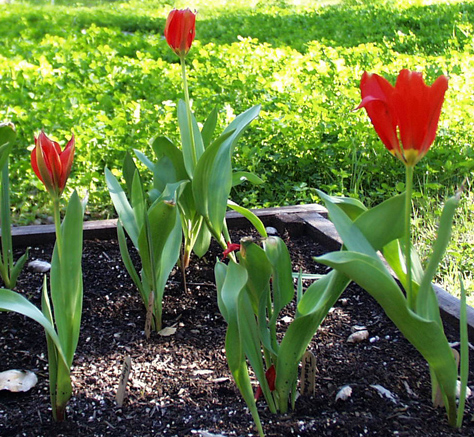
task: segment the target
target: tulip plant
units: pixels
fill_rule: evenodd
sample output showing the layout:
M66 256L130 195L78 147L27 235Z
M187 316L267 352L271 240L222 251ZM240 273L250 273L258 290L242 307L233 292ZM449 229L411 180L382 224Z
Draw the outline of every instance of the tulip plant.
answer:
M158 197L150 203L145 193L139 172L130 155L127 154L124 163L124 173L129 199L113 174L107 168L105 173L110 195L119 216L117 228L121 255L127 270L138 289L147 310L147 319L151 324L151 328L157 331L162 329L162 301L166 283L170 273L178 259L181 245L181 227L180 216L176 203L184 183L169 184ZM140 255L142 267L140 276L137 272L129 254L124 229ZM149 336L148 324L146 323L145 332Z
M189 265L190 255L193 250L199 257L207 252L212 235L225 250L230 240L225 223L225 213L228 207L238 210L256 225L259 231L265 236L264 228L255 216L245 209L228 200L231 188L245 180L258 184L263 181L257 176L246 172L233 173L231 160L233 150L237 141L247 127L258 115L261 106L252 107L234 119L219 137L214 138L219 113L215 108L204 123L201 131L191 109L186 70L185 60L195 36L195 26L196 14L188 9L171 11L165 25L165 37L170 47L178 56L181 63L184 99L179 101L177 114L181 138L181 147L177 147L167 137L157 136L151 143L158 161L154 163L137 151L137 155L153 173L155 196L164 190L167 184L173 184L179 181L187 181L178 200L184 240L181 264L183 271Z
M66 405L71 396L72 390L70 371L75 351L78 343L82 310L83 285L81 264L83 235L82 234L85 203L81 202L76 192L71 195L62 223L60 216L60 199L70 173L75 149L75 141L73 136L62 152L58 143L49 139L42 131L35 140L35 146L31 155L31 163L34 171L52 197L56 234L56 241L53 252L49 284L45 275L43 285L41 311L22 295L7 289L0 289L0 310L17 312L29 317L41 324L45 328L48 351L50 395L54 419L59 421L64 420Z
M225 347L228 364L234 379L252 415L260 436L264 436L256 405L256 399L263 394L271 412L286 413L290 404L294 408L297 392L296 388L299 364L308 345L323 320L350 281L344 274L334 271L323 276L303 291L301 274L296 289L296 313L282 339L277 334L277 326L281 310L295 298L295 287L293 283L292 267L287 247L279 237L262 238L263 248L252 239L243 238L240 245L232 244L223 254L228 255L231 251L238 251L237 262L231 259L227 265L220 260L215 267L215 276L218 293L218 302L219 308L228 325ZM260 384L255 396L250 380L247 360ZM368 214L365 221L373 220L372 214Z
M462 282L461 337L461 365L460 369L461 391L459 406L456 405L456 389L458 377L457 363L444 332L437 298L431 284L449 240L454 214L459 201L459 193L447 200L440 219L437 239L434 244L431 257L424 270L411 242L410 223L414 166L428 151L434 140L448 82L446 76L441 76L430 86L426 86L420 73L402 70L394 86L379 75L364 73L360 84L362 101L358 108L365 108L378 135L390 153L402 161L406 169L406 192L388 200L370 210L354 199L335 198L319 192L326 205L330 216L344 244L344 250L327 254L316 259L350 278L366 290L376 299L403 334L417 349L429 364L432 386L433 403L444 405L451 425L461 427L463 417L468 369L467 327L465 321L466 304ZM380 249L385 260L396 275L401 286L393 278L391 272L378 255ZM370 213L373 220L366 220Z
M9 157L16 137L16 133L13 125L9 124L0 124L0 166L1 172L0 205L1 244L0 265L0 275L6 288L10 289L15 287L17 279L28 257L28 251L20 257L15 264L13 257L11 229L10 195L9 176Z
M259 113L259 106L251 108L235 118L219 137L213 139L218 119L218 110L213 110L200 131L191 109L187 81L185 60L194 39L196 14L188 9L170 11L165 28L165 37L170 47L179 57L182 69L182 76L185 99L179 101L177 114L182 143L180 148L164 136L157 136L150 142L158 161L154 162L139 151L135 150L136 157L153 173L153 186L146 196L136 164L128 153L124 161L123 174L126 183L124 190L112 172L106 169L106 178L110 194L119 217L118 233L122 256L127 269L139 290L147 308L152 308L153 318L153 327L157 330L161 329L162 300L167 278L179 257L180 245L183 238L183 248L180 260L185 285L185 270L188 265L192 250L200 257L207 252L212 235L225 250L230 241L225 221L227 207L237 210L251 221L262 235L266 236L265 227L253 213L229 200L230 189L245 178L256 183L262 182L257 176L246 173L233 173L231 160L233 147L245 129ZM135 270L127 250L124 229L139 253L142 261L142 271L139 276ZM150 304L151 296L154 303Z

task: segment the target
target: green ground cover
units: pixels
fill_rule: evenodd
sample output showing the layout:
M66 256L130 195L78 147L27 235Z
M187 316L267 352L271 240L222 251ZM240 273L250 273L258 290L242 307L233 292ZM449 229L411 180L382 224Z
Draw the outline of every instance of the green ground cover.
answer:
M29 156L34 136L41 129L64 145L74 131L77 143L77 157L68 187L90 192L89 215L93 219L110 217L114 212L105 186L104 166L119 170L125 151L135 147L152 156L149 139L158 134L177 140L176 103L181 96L180 66L177 59L162 36L166 17L172 6L198 8L197 35L188 58L190 90L197 119L202 121L215 105L220 108L221 126L252 105L262 104L262 114L241 140L235 156L235 168L253 171L266 181L262 186L240 185L233 198L244 205L258 207L317 202L315 188L360 198L371 205L404 188L404 167L395 159L391 158L374 132L364 111L352 112L360 100L358 84L364 70L378 73L393 81L402 67L422 71L429 84L440 74L448 75L450 80L437 140L428 155L416 167L416 236L423 253L436 230L436 219L443 201L467 177L466 192L458 215L453 242L439 279L447 289L457 290L456 278L459 273L464 277L468 291L474 295L474 196L472 186L474 171L473 127L474 39L474 1L284 1L227 1L179 3L168 1L54 1L31 0L0 4L0 120L11 120L18 129L18 144L11 166L14 220L21 225L45 217L47 196L30 169Z

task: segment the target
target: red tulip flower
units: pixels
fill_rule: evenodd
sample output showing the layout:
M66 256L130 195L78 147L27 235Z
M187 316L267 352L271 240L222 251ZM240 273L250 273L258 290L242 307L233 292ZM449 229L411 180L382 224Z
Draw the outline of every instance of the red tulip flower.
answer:
M35 136L35 147L31 154L31 164L35 173L45 186L48 192L55 197L59 197L62 193L65 187L66 182L70 174L74 156L75 144L74 134L62 152L58 143L49 139L42 130L37 139Z
M196 14L189 9L179 10L173 9L168 16L165 27L164 34L168 44L177 55L181 58L187 54L195 37L195 26Z
M448 80L443 74L429 87L423 81L422 74L404 69L400 72L394 87L384 78L376 74L371 74L364 72L360 85L362 100L357 109L365 108L378 135L388 150L408 166L412 167L427 153L435 138L442 105L448 85Z

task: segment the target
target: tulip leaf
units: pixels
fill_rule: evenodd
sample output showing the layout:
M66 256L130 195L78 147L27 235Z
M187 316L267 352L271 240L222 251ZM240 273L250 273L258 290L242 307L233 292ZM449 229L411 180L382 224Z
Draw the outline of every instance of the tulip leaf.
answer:
M232 185L232 167L231 158L234 145L245 129L258 114L260 110L260 106L254 106L235 118L224 131L224 133L207 148L201 157L196 167L193 182L193 193L196 207L199 213L208 220L213 229L213 233L220 234L223 229L227 203Z
M130 153L127 151L125 155L124 161L123 164L123 177L125 181L127 192L130 193L132 192L132 186L133 180L135 173L138 169Z
M255 315L258 314L259 307L262 300L266 306L269 290L269 281L272 274L272 267L263 249L250 240L241 239L241 249L239 253L239 259L241 264L246 270L248 276L248 280L246 285Z
M54 311L54 319L68 365L71 366L74 354L78 343L82 311L83 289L82 271L81 267L82 259L83 231L83 206L75 190L69 201L64 219L61 225L61 238L57 240L54 248L51 266L50 283L51 295Z
M439 221L438 234L433 247L433 251L428 263L418 292L416 305L417 313L424 317L436 320L441 324L441 320L439 316L439 306L437 298L432 288L432 282L439 265L443 258L447 246L451 237L451 231L455 212L460 200L458 196L453 196L446 201L442 214Z
M227 202L231 188L231 171L230 144L225 141L231 138L232 132L222 135L207 148L199 161L195 171L192 187L195 205L198 212L207 219L212 227L215 234L221 234L227 206Z
M298 305L298 310L295 318L288 328L280 344L276 372L276 390L280 394L279 405L279 411L283 413L287 411L290 393L293 389L298 373L298 366L314 334L328 313L329 309L334 305L350 281L344 274L332 271L312 284L303 295Z
M134 149L134 152L137 157L142 164L144 164L149 170L153 172L154 170L155 164L142 152L140 150Z
M355 223L362 233L367 239L375 250L381 250L387 244L404 236L405 232L404 214L400 213L404 208L406 198L405 193L392 197L382 203L359 215L355 221Z
M259 177L253 173L245 171L237 171L239 172L234 172L232 176L232 186L234 187L239 185L246 181L250 182L254 185L259 185L264 183L264 181Z
M405 257L403 241L401 239L397 239L384 246L383 253L384 258L392 269L404 288L407 289L407 281ZM419 257L413 245L411 249L412 271L412 283L413 291L415 294L418 292L419 286L423 277L424 273Z
M201 133L203 141L204 148L207 148L211 143L214 132L217 124L217 120L218 112L217 107L214 107L205 122L202 129Z
M66 361L66 357L63 355L61 342L57 334L51 321L34 305L23 296L11 290L0 288L0 311L13 311L30 318L38 323L43 327L54 343L62 360Z
M120 251L122 260L128 272L134 283L137 287L144 302L148 302L148 296L146 293L139 275L136 270L134 266L133 262L130 256L128 248L124 230L120 220L120 218L117 223L117 231Z
M193 114L184 101L180 100L178 104L178 120L181 136L182 147L185 166L189 176L193 177L195 167L201 156L204 152L204 145L200 130ZM192 131L190 130L189 119L190 117Z
M135 216L132 208L123 189L113 174L105 167L105 175L107 186L115 208L124 228L126 231L135 247L138 247L138 239L139 229L135 219Z
M341 209L353 220L354 220L361 214L365 211L367 211L367 207L361 202L357 199L349 197L330 196L321 191L317 189L315 190L321 198L325 201L325 203L329 202L337 206Z
M243 326L243 320L240 316L240 301L247 279L247 274L246 269L231 260L228 266L220 262L216 262L215 273L219 308L225 319L228 325L226 336L226 355L229 367L235 382L250 411L261 436L263 432L256 405L246 362L241 329Z
M13 125L9 123L0 123L0 169L2 169L6 163L9 156L13 147L16 137L16 132Z
M258 217L258 216L248 209L239 205L229 199L227 202L227 206L239 213L243 216L250 221L250 222L255 228L260 235L264 238L266 238L267 234L265 226L262 221Z
M385 312L403 334L416 348L427 361L448 401L447 409L449 418L455 413L455 392L457 376L456 364L442 327L435 321L423 318L409 309L406 299L397 284L383 264L378 263L374 258L365 254L347 251L333 252L317 258L316 261L336 269L349 277L372 295L383 308Z
M205 222L202 221L197 237L193 246L193 250L196 255L200 258L204 256L207 252L209 248L212 236Z
M134 215L136 224L140 230L144 224L145 211L147 210L147 204L145 199L145 195L142 184L141 180L140 175L137 168L133 176L132 183L130 191L131 195L130 196L131 205Z
M268 324L275 325L280 311L294 298L294 287L292 273L292 268L290 256L287 247L281 238L277 237L269 237L265 240L264 247L265 253L272 266L272 282L273 310L272 318Z

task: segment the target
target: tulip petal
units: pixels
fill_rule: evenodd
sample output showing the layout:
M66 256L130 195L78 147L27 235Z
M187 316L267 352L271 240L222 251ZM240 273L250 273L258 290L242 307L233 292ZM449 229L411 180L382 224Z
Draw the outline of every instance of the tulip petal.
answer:
M443 75L438 77L431 87L429 99L429 105L430 111L427 124L427 132L420 150L424 156L435 139L442 107L444 100L445 94L448 88L448 78Z
M63 151L60 156L61 163L62 165L62 169L59 188L61 192L64 190L66 182L70 174L73 162L75 149L75 139L73 134L70 140Z
M388 81L380 76L375 74L369 74L365 72L362 78L360 86L361 90L362 102L356 109L365 108L378 135L388 150L393 154L400 155L400 147L397 134L397 120L391 106L392 97L394 89Z
M395 88L394 99L394 103L399 119L400 138L403 145L404 153L408 165L414 165L427 153L435 138L442 105L444 100L444 96L447 89L448 79L444 76L440 76L431 87L425 84L421 73L402 70L399 75Z

